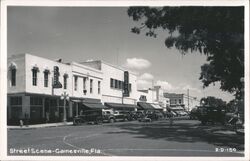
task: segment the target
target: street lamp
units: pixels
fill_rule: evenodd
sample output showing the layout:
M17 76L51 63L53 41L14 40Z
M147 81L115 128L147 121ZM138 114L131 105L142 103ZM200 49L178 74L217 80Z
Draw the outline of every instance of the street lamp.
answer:
M63 117L63 121L65 124L67 120L66 115L66 100L69 100L69 96L68 93L67 95L65 91L62 95L61 93L61 98L60 96L61 100L64 100L64 107L63 111L64 115Z

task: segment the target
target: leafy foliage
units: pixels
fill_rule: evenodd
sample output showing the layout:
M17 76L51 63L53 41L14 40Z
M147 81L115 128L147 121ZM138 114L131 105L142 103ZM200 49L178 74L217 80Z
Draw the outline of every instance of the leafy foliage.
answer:
M208 97L204 98L206 97L201 98L200 102L202 103L200 104L216 107L225 108L226 106L226 102L221 99L215 97L209 96Z
M146 36L157 37L157 29L162 29L170 34L165 41L165 45L169 48L174 47L181 51L182 55L190 51L191 52L198 51L203 54L207 55L207 63L201 66L201 73L199 79L203 82L204 88L216 82L220 82L222 90L234 93L241 98L243 85L240 81L240 78L244 77L244 7L163 7L159 8L141 7L130 7L127 12L130 18L131 16L134 21L138 22L138 25L130 30L134 33L139 34L144 31Z

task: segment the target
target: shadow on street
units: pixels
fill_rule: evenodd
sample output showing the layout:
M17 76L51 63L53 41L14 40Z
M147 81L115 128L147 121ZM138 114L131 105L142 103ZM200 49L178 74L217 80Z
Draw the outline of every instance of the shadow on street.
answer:
M159 121L161 122L141 123L131 125L131 123L121 124L114 124L109 126L115 126L123 130L122 131L116 132L106 132L114 134L124 133L128 133L134 135L138 138L160 139L164 139L170 141L174 141L183 143L188 142L190 143L195 142L206 142L214 145L219 147L223 147L236 148L238 152L244 150L244 136L233 134L227 134L213 133L214 131L219 130L226 130L225 127L218 125L212 125L202 126L199 122L195 123L196 124L183 121L181 122L177 121L170 127L168 121Z

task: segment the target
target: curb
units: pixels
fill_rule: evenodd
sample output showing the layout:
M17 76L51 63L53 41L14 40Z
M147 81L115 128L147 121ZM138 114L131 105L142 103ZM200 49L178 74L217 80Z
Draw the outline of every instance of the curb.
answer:
M66 124L62 123L48 124L42 124L34 125L19 127L21 126L8 126L7 129L10 130L26 130L33 129L44 128L57 127L64 126L68 126L73 125L73 122L67 122Z

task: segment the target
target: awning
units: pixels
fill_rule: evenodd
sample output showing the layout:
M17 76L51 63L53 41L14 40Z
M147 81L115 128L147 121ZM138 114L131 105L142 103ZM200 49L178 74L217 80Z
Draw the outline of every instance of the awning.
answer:
M150 104L155 108L153 109L159 110L163 110L163 108L158 104Z
M184 108L180 106L176 106L178 107L170 107L171 110L184 110Z
M101 104L103 103L82 103L85 108L94 109L107 109L107 107L103 105Z
M138 109L138 106L136 105L130 104L126 104L112 103L104 103L104 105L110 108L112 108L116 110L124 110L135 111L133 110Z
M144 110L154 110L154 108L151 104L143 102L139 102L136 104Z

